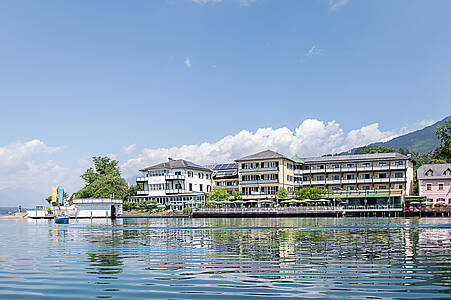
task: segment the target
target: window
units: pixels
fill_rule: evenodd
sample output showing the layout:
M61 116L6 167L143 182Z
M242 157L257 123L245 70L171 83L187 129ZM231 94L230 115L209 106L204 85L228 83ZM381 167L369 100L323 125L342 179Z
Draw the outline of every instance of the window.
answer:
M347 174L346 176L347 180L350 180L355 179L355 175L353 174Z
M378 187L380 190L384 190L388 188L386 187L388 186L382 185Z
M340 176L338 175L332 175L332 180L340 180Z
M387 178L387 174L385 173L380 173L379 176L380 180L381 179Z
M189 191L193 191L192 183L189 183Z
M445 169L444 175L448 176L451 175L451 169L447 169L446 171Z
M287 166L288 170L293 170L294 169L294 165L290 163L287 163Z
M317 170L321 170L324 169L324 165L317 165L316 168Z
M201 184L199 184L199 190L202 191L203 191L203 185Z
M177 171L176 170L175 175L182 175L181 172L182 171Z
M204 175L204 174L199 172L198 175L199 179L203 179Z
M340 165L338 164L332 164L331 168L334 169L339 169L340 167Z
M395 164L395 166L403 166L404 165L404 161L396 161Z
M355 166L355 164L353 163L348 163L347 166L347 168L354 168Z
M211 190L211 186L209 185L207 185L207 192L210 192Z
M394 177L397 178L404 178L404 173L402 172L395 172Z
M335 186L330 189L334 190L340 190L340 188Z
M433 176L433 171L432 170L428 170L425 174L427 176Z
M316 180L319 181L320 181L324 180L324 176L320 175L318 176L316 176Z
M353 186L347 186L346 189L346 190L350 191L348 190L355 190L355 187Z
M370 179L370 174L362 174L362 179Z
M362 190L370 190L370 186L362 186Z
M379 162L379 166L387 166L387 162Z
M433 190L432 189L432 184L427 184L426 186L426 190L429 191Z
M210 175L209 174L205 174L205 179L210 179Z
M444 184L443 183L439 183L438 186L438 190L443 190L444 188Z
M192 171L188 171L188 173L187 171L188 177L193 177L193 172Z
M362 163L362 167L370 167L371 166L370 163L366 162L367 163Z

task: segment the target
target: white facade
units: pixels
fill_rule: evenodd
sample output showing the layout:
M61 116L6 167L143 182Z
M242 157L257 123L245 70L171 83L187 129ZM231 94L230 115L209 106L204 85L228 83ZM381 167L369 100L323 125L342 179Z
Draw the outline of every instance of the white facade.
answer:
M122 214L122 199L74 199L73 204L75 208L75 218L109 218L114 215L115 216Z
M169 161L141 170L144 176L137 178L137 183L140 188L137 193L138 197L133 197L130 201L151 200L156 201L161 204L168 205L176 205L180 207L191 206L195 204L205 204L206 194L212 190L212 171L209 169L184 160L175 160L169 159Z

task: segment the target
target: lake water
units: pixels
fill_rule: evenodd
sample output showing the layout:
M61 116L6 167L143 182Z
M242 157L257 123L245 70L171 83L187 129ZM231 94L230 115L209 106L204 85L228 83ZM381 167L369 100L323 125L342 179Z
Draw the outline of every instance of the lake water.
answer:
M284 218L260 219L128 219L112 221L108 220L72 220L70 225L58 225L46 220L0 220L0 299L76 299L99 298L128 299L182 298L186 299L269 298L309 297L314 298L451 298L451 218L337 218Z

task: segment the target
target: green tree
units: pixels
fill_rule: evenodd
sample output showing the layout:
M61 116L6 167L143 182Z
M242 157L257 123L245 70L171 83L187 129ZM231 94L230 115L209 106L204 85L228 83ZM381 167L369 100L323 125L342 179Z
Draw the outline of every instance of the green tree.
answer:
M137 195L138 187L137 185L132 185L128 187L127 190L125 197L124 196L123 200L130 198L129 197L135 196Z
M299 190L296 190L295 193L295 198L299 200L308 199L319 199L321 196L325 191L320 189L312 188L303 188Z
M133 202L129 202L127 201L123 203L123 209L127 211L129 211L138 207L138 203Z
M369 154L382 153L386 153L397 152L396 149L395 149L391 147L390 148L383 146L365 146L367 147L362 147L355 150L354 154Z
M436 134L440 142L440 146L433 152L432 157L434 163L446 163L451 162L451 119L445 120L445 126L437 126Z
M102 157L93 157L94 169L92 167L86 170L84 174L80 176L85 180L86 185L82 189L75 193L76 198L109 198L111 197L123 199L127 197L131 193L132 193L134 188L130 191L130 190L125 180L121 177L118 165L118 161L110 159L109 157Z
M208 199L211 201L216 201L218 202L225 201L229 200L230 196L226 189L222 187L215 187L208 195Z
M280 187L282 188L279 188L277 194L277 198L282 200L287 198L288 196L288 192L284 187Z
M120 177L120 173L117 160L113 160L108 157L94 156L96 157L92 157L94 164L95 171L93 168L88 168L82 176L81 174L81 178L85 180L86 184L92 183L96 180L103 176L107 176L110 175L114 177Z
M239 192L240 191L233 191L233 198L235 201L243 199L242 198L242 197Z

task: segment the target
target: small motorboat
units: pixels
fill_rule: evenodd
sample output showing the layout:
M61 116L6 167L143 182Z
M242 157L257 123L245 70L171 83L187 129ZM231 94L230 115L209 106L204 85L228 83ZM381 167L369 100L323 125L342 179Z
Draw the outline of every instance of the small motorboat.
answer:
M67 216L58 216L54 218L54 222L57 224L69 224L69 217Z

